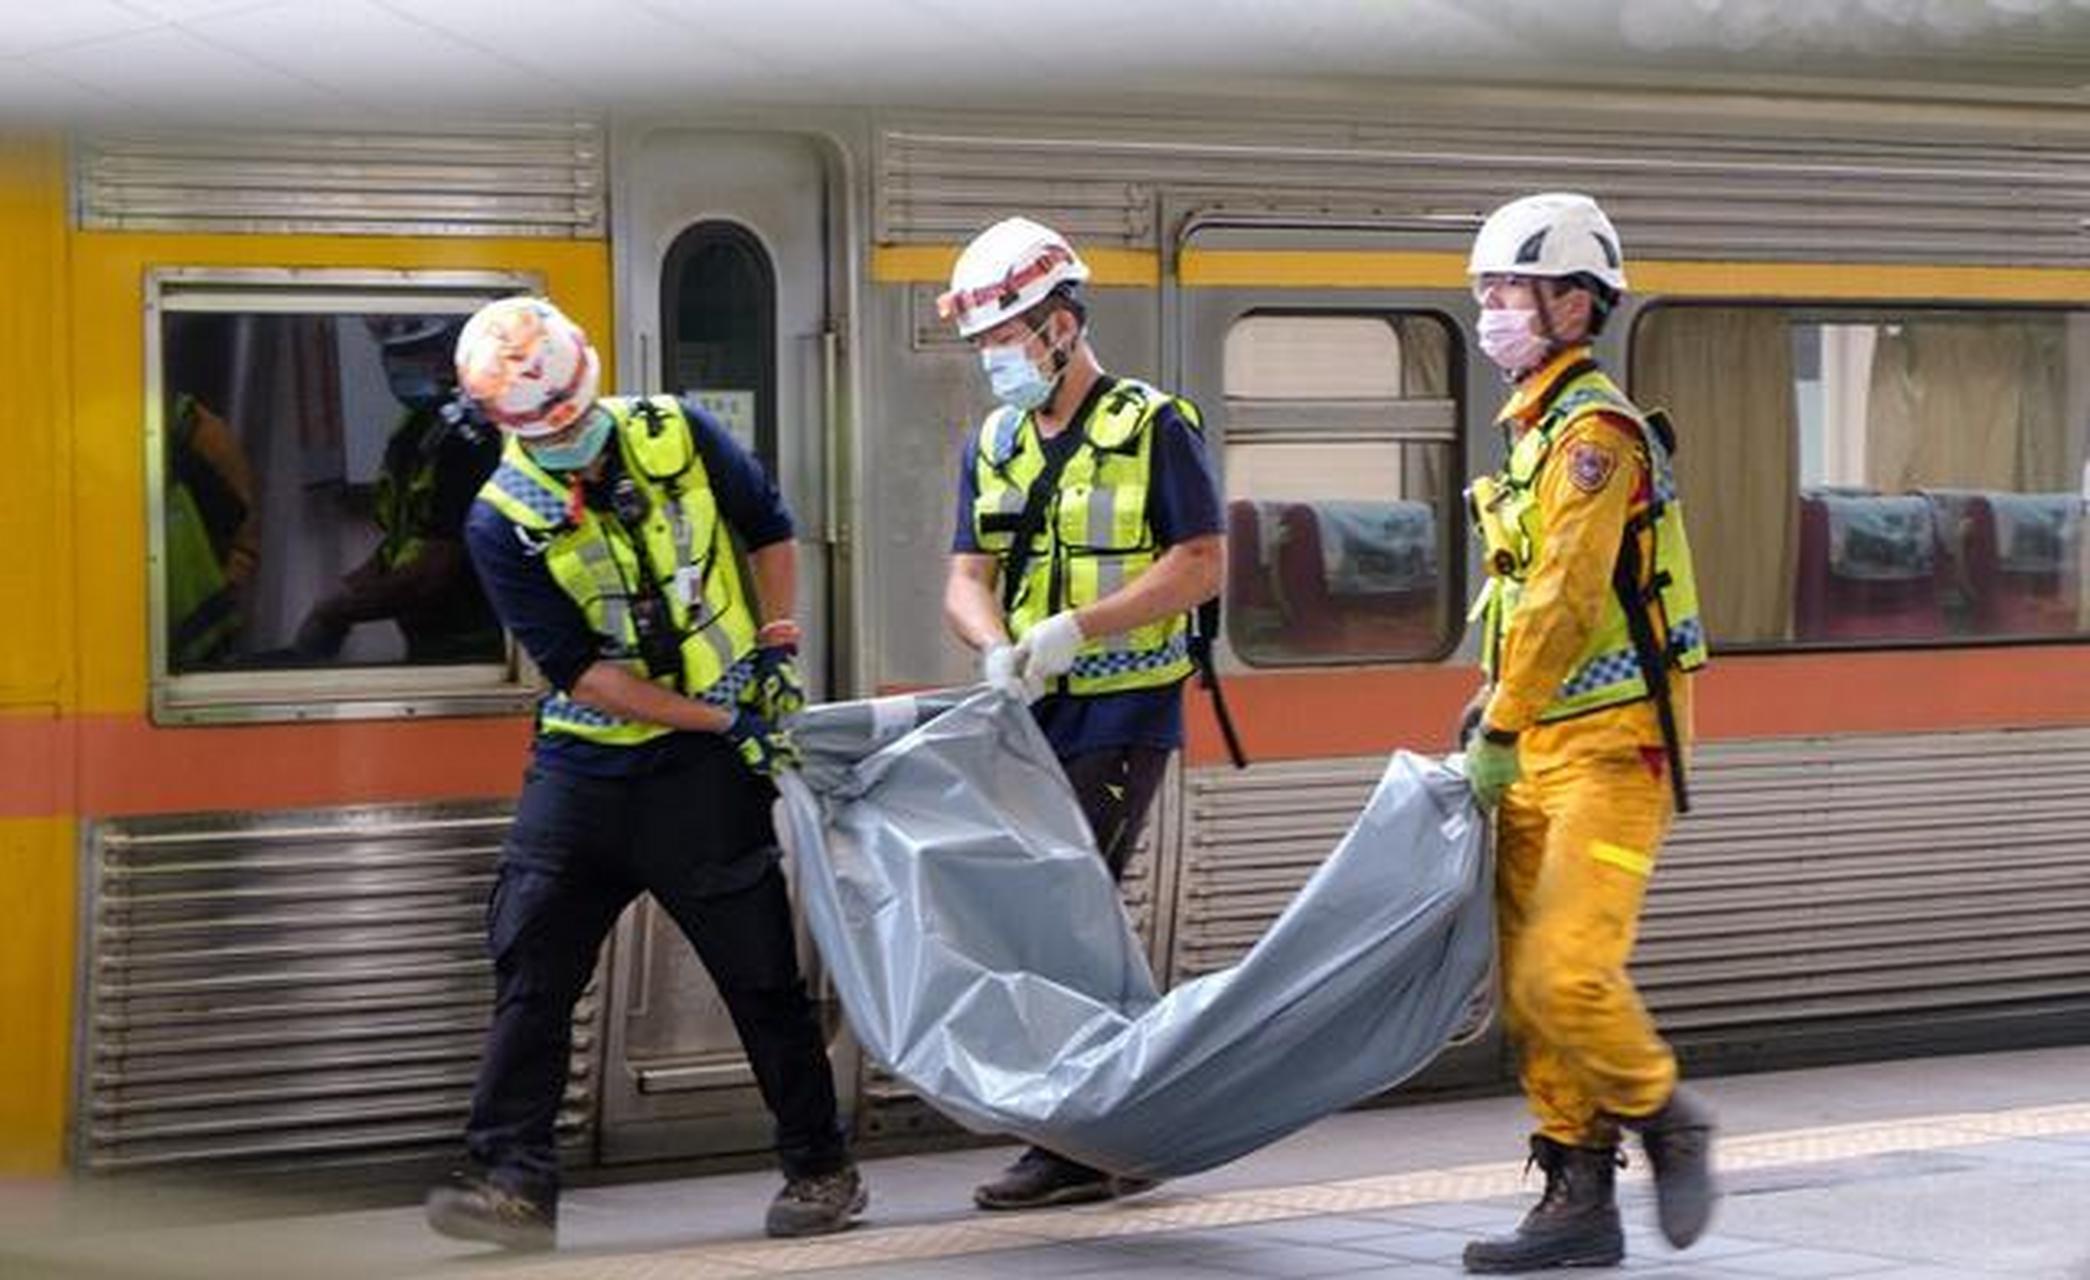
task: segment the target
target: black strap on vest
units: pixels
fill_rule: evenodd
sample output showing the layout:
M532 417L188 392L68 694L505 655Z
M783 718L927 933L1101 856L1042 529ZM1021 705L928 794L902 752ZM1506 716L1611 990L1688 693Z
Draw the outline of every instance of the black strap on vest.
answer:
M1039 532L1065 466L1074 454L1080 451L1081 443L1076 441L1056 452L1047 450L1044 467L1029 488L1024 509L1018 519L1009 551L1003 559L1001 590L1001 605L1005 616L1013 611L1032 552L1032 545Z
M1665 646L1657 644L1647 607L1666 583L1664 576L1658 574L1645 593L1639 588L1640 560L1637 531L1629 525L1614 566L1613 587L1625 617L1636 661L1655 707L1669 767L1669 777L1678 815L1690 812L1684 761L1669 684L1669 668Z
M1248 763L1223 693L1213 653L1213 647L1221 625L1221 600L1216 596L1199 605L1193 613L1188 643L1192 660L1198 672L1200 685L1208 694L1232 764L1236 769L1245 769Z

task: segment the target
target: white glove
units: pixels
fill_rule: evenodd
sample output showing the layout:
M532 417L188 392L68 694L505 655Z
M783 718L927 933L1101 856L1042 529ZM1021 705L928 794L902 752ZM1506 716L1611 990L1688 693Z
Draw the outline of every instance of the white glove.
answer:
M1026 633L1017 647L1020 671L1028 684L1041 691L1046 682L1069 671L1086 639L1072 610L1065 610L1050 616Z
M1006 643L995 643L982 651L981 666L982 679L988 684L1012 697L1027 698L1027 691L1019 673L1020 657L1016 646Z

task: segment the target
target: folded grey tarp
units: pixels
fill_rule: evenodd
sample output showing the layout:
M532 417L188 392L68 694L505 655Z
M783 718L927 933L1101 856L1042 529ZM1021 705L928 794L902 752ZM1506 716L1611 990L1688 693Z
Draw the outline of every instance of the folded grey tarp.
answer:
M807 766L782 784L784 832L811 931L864 1049L946 1114L976 1130L1009 1133L1122 1175L1177 1176L1213 1167L1395 1084L1427 1063L1459 1028L1488 982L1493 941L1489 881L1481 824L1460 774L1408 752L1395 755L1361 817L1279 920L1241 963L1160 994L1075 800L1033 717L1012 698L986 689L810 707L794 726Z

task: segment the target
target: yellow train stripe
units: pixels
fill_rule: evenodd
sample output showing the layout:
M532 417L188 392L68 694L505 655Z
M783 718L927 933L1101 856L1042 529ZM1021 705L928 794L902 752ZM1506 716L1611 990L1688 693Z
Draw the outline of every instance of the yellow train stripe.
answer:
M655 1252L567 1257L501 1268L502 1280L681 1280L797 1273L981 1254L1085 1240L1110 1239L1510 1196L1531 1190L1523 1162L1503 1162L1200 1195L1159 1195L1091 1207L1024 1215L1019 1219L978 1217L908 1226L869 1226L841 1235L802 1241L733 1240ZM1972 1146L2015 1138L2090 1134L2090 1102L1979 1113L1962 1113L1722 1138L1718 1156L1723 1171L1781 1168ZM1628 1182L1647 1179L1646 1167L1638 1161L1621 1176Z
M1647 260L1628 264L1635 294L1666 295L1698 299L1941 300L2077 304L2090 295L2090 269L1941 264ZM1463 252L1283 249L1190 249L1178 259L1178 279L1191 288L1387 289L1463 289L1468 286ZM874 246L870 272L875 283L945 283L959 246ZM1160 279L1160 256L1153 251L1103 248L1083 251L1099 284L1154 287Z
M1605 841L1593 841L1590 848L1591 856L1598 861L1614 866L1644 878L1650 874L1654 861L1646 854Z
M962 246L952 245L877 245L872 248L870 260L871 279L880 284L932 284L943 288ZM1078 251L1091 270L1091 283L1104 286L1156 287L1160 280L1160 257L1155 251L1108 247L1078 247Z

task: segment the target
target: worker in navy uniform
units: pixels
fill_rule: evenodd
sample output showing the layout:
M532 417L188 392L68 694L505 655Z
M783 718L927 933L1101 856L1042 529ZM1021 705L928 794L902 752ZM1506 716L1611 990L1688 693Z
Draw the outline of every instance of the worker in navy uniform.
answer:
M552 687L538 707L533 753L487 916L496 977L495 1011L465 1133L472 1168L428 1197L429 1221L441 1233L529 1249L553 1244L559 1183L553 1130L567 1076L573 1009L616 917L640 892L650 892L694 945L731 1015L775 1127L785 1184L768 1209L768 1233L796 1237L843 1229L868 1203L845 1142L824 1042L796 960L793 924L770 814L774 773L795 763L782 721L804 703L796 671L795 552L791 518L758 463L700 408L673 397L596 399L599 360L582 331L545 299L511 298L487 305L467 325L456 348L460 384L505 438L501 460L466 521L466 543L496 611ZM750 582L742 582L733 540L744 548Z
M1137 380L1104 373L1088 341L1084 305L1077 290L1089 271L1062 236L1030 219L1010 218L984 231L962 252L939 308L976 349L999 404L969 440L962 456L945 613L954 633L980 652L984 678L1026 698L1066 772L1111 875L1121 877L1183 729L1182 683L1193 669L1189 614L1216 595L1224 574L1223 516L1195 406ZM1041 1148L1031 1148L999 1178L975 1189L981 1208L1018 1209L1104 1199L1152 1186L1144 1180L1119 1178Z

